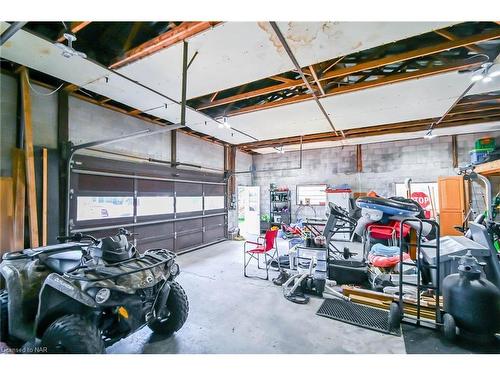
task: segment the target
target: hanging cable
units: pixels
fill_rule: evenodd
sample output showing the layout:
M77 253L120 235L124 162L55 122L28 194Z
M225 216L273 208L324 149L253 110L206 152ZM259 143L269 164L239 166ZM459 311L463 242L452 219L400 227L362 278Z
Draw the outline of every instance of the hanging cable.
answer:
M63 87L64 83L63 83L58 87L49 93L43 93L36 90L31 84L30 79L27 80L29 86L33 92L37 95L42 96L49 96L54 94Z

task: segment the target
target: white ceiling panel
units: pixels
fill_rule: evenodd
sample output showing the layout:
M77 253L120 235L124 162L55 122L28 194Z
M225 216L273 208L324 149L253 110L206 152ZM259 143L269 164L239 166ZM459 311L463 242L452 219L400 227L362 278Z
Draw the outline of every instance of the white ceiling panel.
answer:
M466 89L470 82L470 74L460 74L456 72L444 74L376 87L358 91L329 97L321 100L326 110L330 115L336 128L341 129L347 129L364 127L440 116L445 113L462 92Z
M464 73L453 72L444 74L367 89L355 92L329 97L321 100L326 110L330 115L336 128L343 130L426 118L439 117L445 113L462 93L470 84L471 73ZM468 94L500 90L500 79L495 79L491 82L487 83L478 82Z
M353 138L340 141L327 141L303 144L303 150L344 146L351 145L375 143L423 138L426 132L427 131L420 131L418 132L391 134L358 138ZM437 136L465 134L485 132L500 131L500 122L491 122L489 123L467 125L456 127L440 128L442 129L437 128L432 132ZM261 154L277 153L277 149L269 147L252 150ZM296 151L300 150L300 145L283 146L284 152Z
M329 124L314 101L305 101L307 102L298 103L250 113L236 116L228 118L232 127L251 135L261 140L316 133L327 132L332 130Z
M198 52L189 69L187 96L192 98L233 87L294 69L293 65L268 22L226 22L189 39L189 58ZM423 33L450 25L450 23L433 22L291 22L278 24L301 65L305 66ZM178 100L181 94L182 60L182 43L178 43L119 69L120 72Z
M471 73L461 73L454 72L362 90L321 99L324 107L329 114L336 128L344 130L427 118L438 117L445 113L448 109L470 83ZM308 101L231 117L230 122L235 128L243 130L261 140L325 132L331 129L313 100ZM486 83L478 82L470 93L479 93L500 90L500 79L496 78L492 82Z
M167 106L175 106L175 102L169 100L125 78L111 72L107 72L107 75L96 80L88 84L83 86L84 89L95 92L119 102L140 110L145 111L152 108L156 108L167 104ZM169 117L161 117L173 122Z
M0 48L0 56L4 58L18 63L80 86L82 86L105 75L107 70L96 64L90 64L88 61L77 56L67 59L61 55L61 50L53 44L41 38L22 30L20 30L3 45ZM2 32L8 28L9 24L5 22L1 22L0 29Z
M301 66L306 66L334 58L368 49L449 26L453 24L448 22L279 22L278 26L285 37L290 47ZM261 26L266 29L274 43L280 44L268 23L262 23Z
M232 87L261 78L293 69L293 65L284 51L278 50L270 40L267 31L261 28L259 24L254 22L226 22L189 39L189 59L198 52L188 71L188 87L187 91L188 99L223 89ZM182 61L183 46L181 42L119 69L120 72L164 93L176 99L180 99L181 93Z

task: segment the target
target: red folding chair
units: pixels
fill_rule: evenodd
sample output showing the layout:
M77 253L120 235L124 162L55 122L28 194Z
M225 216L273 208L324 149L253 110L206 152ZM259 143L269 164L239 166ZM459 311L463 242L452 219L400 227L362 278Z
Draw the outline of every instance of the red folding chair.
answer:
M245 241L244 246L244 277L254 277L259 278L265 280L269 280L269 270L270 264L273 259L277 261L278 260L277 255L278 257L277 238L278 230L267 230L264 236L258 236L257 242L249 241ZM257 260L257 268L260 269L266 269L266 278L261 277L257 276L247 276L246 269L252 259ZM265 267L263 268L260 265L260 255L264 255ZM246 248L247 244L255 245L257 246L253 248L248 250ZM247 262L247 255L249 256Z

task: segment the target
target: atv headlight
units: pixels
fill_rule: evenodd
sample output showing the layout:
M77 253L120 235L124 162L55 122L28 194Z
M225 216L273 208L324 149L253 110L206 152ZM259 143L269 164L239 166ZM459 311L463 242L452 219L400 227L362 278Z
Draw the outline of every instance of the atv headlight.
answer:
M106 288L102 288L97 292L95 296L95 300L98 304L102 304L106 302L110 297L111 293L110 289Z
M177 276L180 272L179 264L175 263L171 266L170 270L170 274L174 277Z

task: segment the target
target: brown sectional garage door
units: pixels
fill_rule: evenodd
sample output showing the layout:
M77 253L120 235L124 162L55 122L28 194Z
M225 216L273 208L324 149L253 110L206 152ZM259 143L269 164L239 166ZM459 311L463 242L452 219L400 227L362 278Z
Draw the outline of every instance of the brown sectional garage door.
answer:
M139 163L80 155L76 155L73 162L70 184L71 189L69 209L69 232L86 232L98 237L116 233L120 227L125 227L136 234L135 241L139 251L160 247L180 252L188 251L201 246L219 241L225 238L227 225L226 186L223 175L190 170L184 170L153 163Z

